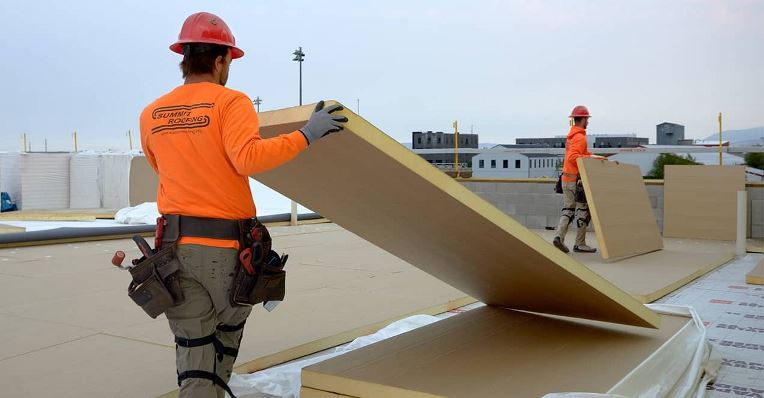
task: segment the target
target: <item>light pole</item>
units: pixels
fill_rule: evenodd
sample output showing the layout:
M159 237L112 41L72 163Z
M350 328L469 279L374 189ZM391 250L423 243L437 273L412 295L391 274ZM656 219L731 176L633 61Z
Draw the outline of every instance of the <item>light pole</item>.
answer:
M299 105L302 106L302 63L304 60L305 54L302 50L301 46L291 54L295 55L294 56L293 61L298 62L299 66ZM291 210L290 225L295 226L297 225L297 204L293 199L291 202Z
M306 54L302 51L302 47L300 47L292 53L295 56L292 61L297 61L299 65L299 105L302 106L302 63Z
M262 99L259 98L259 96L257 96L256 99L253 100L253 102L256 107L257 112L259 113L260 111L260 104L262 103Z

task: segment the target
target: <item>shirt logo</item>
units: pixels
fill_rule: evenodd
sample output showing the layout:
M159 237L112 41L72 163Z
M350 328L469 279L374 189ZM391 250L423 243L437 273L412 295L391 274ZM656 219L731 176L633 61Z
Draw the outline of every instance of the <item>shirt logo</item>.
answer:
M200 103L189 105L179 105L155 108L152 114L152 119L165 122L151 129L152 134L170 130L185 130L205 127L210 124L210 119L208 115L199 115L195 114L195 110L207 108L212 109L215 103Z

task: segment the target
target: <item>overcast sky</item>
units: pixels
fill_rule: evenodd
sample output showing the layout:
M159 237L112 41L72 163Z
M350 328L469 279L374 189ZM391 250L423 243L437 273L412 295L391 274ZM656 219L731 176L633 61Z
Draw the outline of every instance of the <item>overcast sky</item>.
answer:
M71 131L78 131L81 149L128 148L127 131L132 129L136 146L139 113L149 102L183 82L177 65L181 57L168 50L189 13L211 11L227 22L246 55L232 64L228 86L262 98L261 111L291 106L298 102L298 67L290 54L300 45L307 55L303 66L304 102L335 98L354 110L360 98L360 114L400 142L411 142L411 131L451 129L452 120L459 120L463 131L479 133L481 142L513 143L516 137L547 137L567 132L567 116L574 105L586 104L593 113L589 133L635 133L655 141L655 125L666 120L685 124L687 138L702 138L716 131L718 111L725 114L725 130L764 126L764 1L661 0L651 1L314 1L18 1L0 1L3 24L0 71L0 150L20 150L20 134L28 132L34 150L41 150L46 137L50 151L72 149Z

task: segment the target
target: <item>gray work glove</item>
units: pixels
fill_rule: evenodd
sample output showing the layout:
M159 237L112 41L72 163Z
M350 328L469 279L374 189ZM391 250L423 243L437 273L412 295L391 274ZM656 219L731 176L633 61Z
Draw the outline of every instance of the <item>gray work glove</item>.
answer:
M309 145L315 141L326 135L343 130L343 124L349 120L345 116L333 115L331 113L344 109L341 105L337 104L324 109L324 100L318 102L309 120L304 127L299 130L305 137Z

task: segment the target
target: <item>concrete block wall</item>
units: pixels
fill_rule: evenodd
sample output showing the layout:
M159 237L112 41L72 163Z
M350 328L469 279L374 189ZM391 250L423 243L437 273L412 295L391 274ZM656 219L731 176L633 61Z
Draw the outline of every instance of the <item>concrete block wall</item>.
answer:
M555 228L559 220L562 204L562 195L553 192L555 181L539 179L540 180L492 180L462 181L463 185L500 209L528 228ZM750 184L746 187L748 194L748 236L755 238L764 238L764 185ZM646 186L650 200L660 231L662 231L664 206L663 189L662 183L651 183Z

